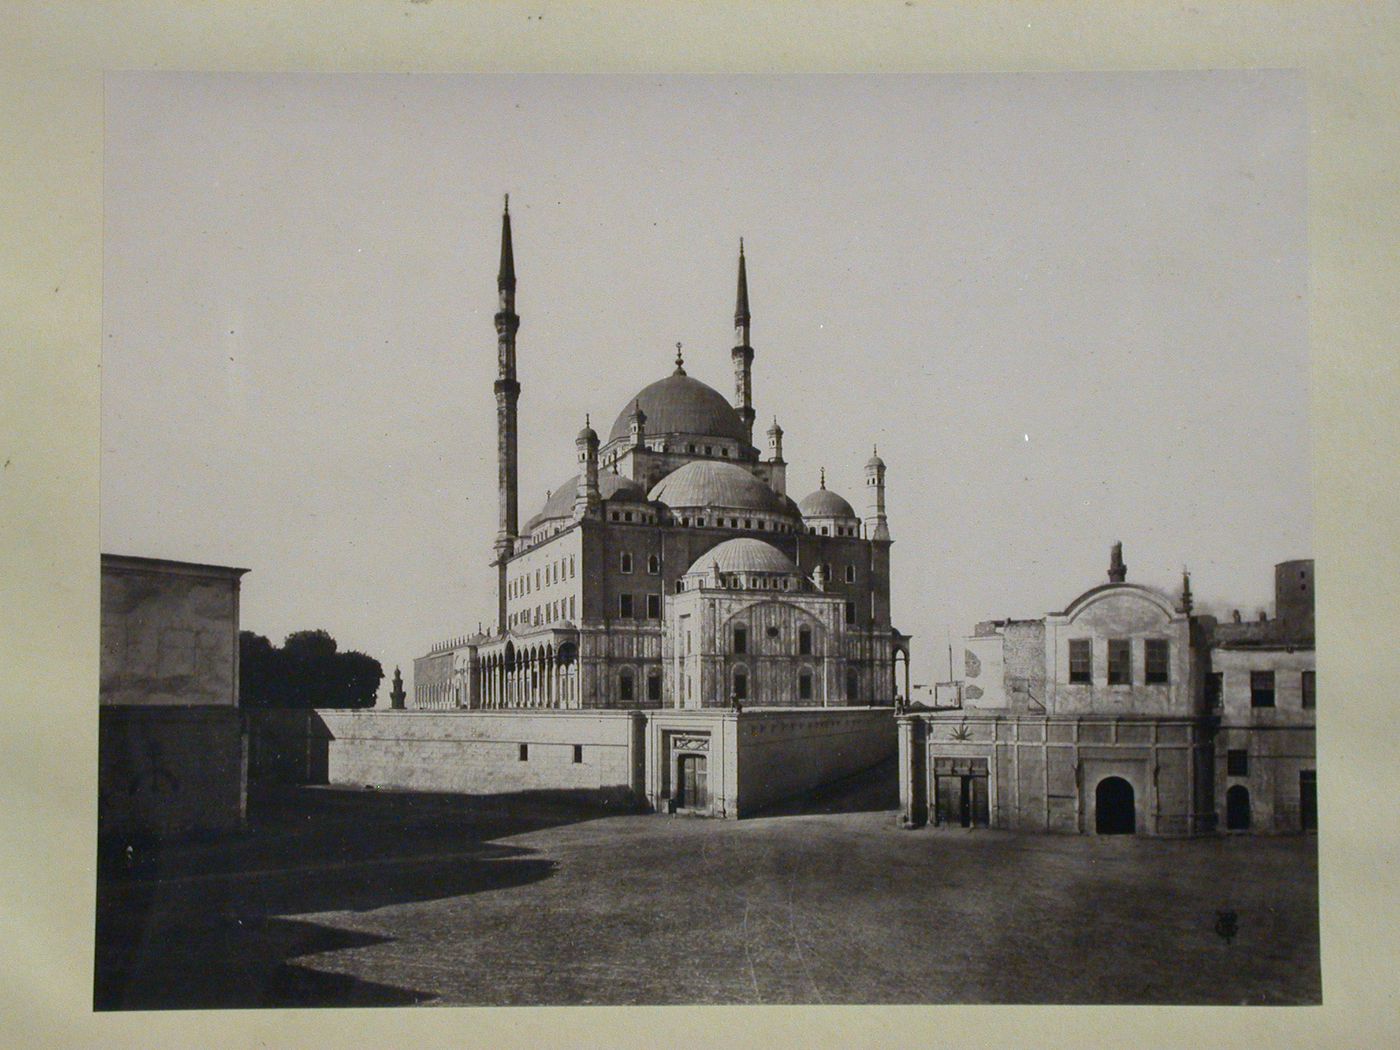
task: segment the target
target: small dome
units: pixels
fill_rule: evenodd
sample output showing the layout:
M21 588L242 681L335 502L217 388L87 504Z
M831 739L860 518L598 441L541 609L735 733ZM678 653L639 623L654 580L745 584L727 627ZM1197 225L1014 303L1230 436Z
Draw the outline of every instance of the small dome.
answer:
M627 403L619 414L610 432L609 441L630 436L630 419L638 407L644 413L647 435L687 434L705 437L724 438L746 443L748 439L744 426L737 413L724 396L711 387L681 372L677 372L646 387Z
M700 556L688 570L689 574L708 573L715 564L721 573L748 572L799 574L798 568L786 555L769 543L751 537L741 537L725 541Z
M697 460L684 465L662 479L651 491L648 498L674 508L719 508L729 510L746 510L786 515L790 512L776 492L761 480L739 465L721 460Z
M798 505L803 518L855 518L856 514L849 502L836 493L825 488L820 488L803 498Z
M528 533L545 521L572 516L580 475L574 475L553 490L541 512L527 522L524 531ZM599 472L599 487L601 498L606 500L615 498L625 500L645 501L646 497L641 487L630 478L604 471Z
M885 467L884 461L878 456L878 452L874 451L864 467L868 470Z

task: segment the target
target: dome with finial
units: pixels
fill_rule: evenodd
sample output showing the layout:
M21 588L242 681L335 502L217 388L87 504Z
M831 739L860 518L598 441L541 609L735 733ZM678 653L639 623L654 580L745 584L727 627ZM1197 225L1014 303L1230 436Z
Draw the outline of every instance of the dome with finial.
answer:
M825 479L825 472L823 467L820 477L820 487L802 499L798 505L804 519L856 519L856 514L850 503L838 494L826 488Z
M585 420L585 425L578 434L576 440L579 442L596 441L598 436L591 426L591 417L586 413Z
M872 455L865 465L866 470L878 468L884 468L885 464L878 454L878 447L873 445Z
M726 439L748 444L748 434L736 410L720 392L685 373L678 343L675 373L645 387L627 402L617 417L609 436L609 441L629 437L631 420L637 409L643 413L648 438L675 435Z
M549 492L544 508L526 523L523 531L527 534L543 523L555 519L572 518L574 504L578 489L579 475L574 475ZM620 501L645 502L646 495L642 488L632 479L610 472L599 472L599 489L602 500L616 499Z

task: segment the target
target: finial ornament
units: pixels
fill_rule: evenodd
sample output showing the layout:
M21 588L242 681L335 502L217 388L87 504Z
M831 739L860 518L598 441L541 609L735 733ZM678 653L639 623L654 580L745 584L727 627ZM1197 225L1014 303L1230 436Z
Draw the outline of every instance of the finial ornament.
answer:
M820 470L820 488L824 490L826 488L825 479L825 469L823 466Z
M509 193L505 193L504 198L504 211L507 215L509 212Z
M679 340L676 344L676 355L675 360L676 374L684 375L682 348L682 344Z
M744 241L742 235L739 240L740 255L743 256L744 252Z
M586 412L585 417L585 426L590 428L591 424L591 418L590 414Z

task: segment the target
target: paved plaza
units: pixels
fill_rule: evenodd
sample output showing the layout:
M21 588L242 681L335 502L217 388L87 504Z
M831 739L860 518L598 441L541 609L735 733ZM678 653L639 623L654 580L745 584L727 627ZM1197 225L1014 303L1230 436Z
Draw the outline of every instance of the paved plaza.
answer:
M96 996L97 1008L438 1004L855 1003L1308 1003L1320 1000L1316 843L1312 837L1169 840L1020 835L996 831L898 830L893 769L887 766L817 800L742 822L610 813L549 796L500 799L309 787L253 799L248 830L235 838L119 857L99 882ZM1229 942L1216 932L1218 911L1238 915L1238 934Z

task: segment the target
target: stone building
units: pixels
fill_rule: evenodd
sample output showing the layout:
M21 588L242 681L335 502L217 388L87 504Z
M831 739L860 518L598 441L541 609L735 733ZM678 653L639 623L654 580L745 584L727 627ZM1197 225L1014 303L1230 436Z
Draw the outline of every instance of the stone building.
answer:
M237 828L245 813L246 774L244 737L238 704L238 645L240 580L246 569L104 554L101 558L101 653L99 707L99 835L103 841Z
M912 711L900 719L902 821L908 825L988 826L1041 831L1191 835L1226 827L1283 830L1309 826L1305 813L1315 815L1315 794L1308 802L1315 753L1310 704L1304 707L1303 689L1311 690L1311 607L1280 590L1279 617L1262 625L1217 625L1213 618L1194 615L1189 576L1176 597L1127 581L1120 545L1114 545L1107 581L1082 593L1063 610L1036 620L987 621L967 641L962 706L954 711ZM1296 691L1271 708L1264 705L1262 683L1284 675ZM1304 566L1310 602L1311 562L1289 562L1277 569L1294 592L1298 566ZM1230 805L1255 815L1229 817ZM1298 631L1307 623L1306 656ZM1250 701L1250 682L1260 689Z
M890 622L890 534L885 509L885 464L876 454L865 464L865 515L824 485L798 502L788 496L782 430L775 419L766 431L766 450L756 448L746 258L740 244L732 367L733 399L688 374L679 343L672 373L644 386L622 406L604 438L587 421L572 443L577 471L548 492L538 513L519 523L516 349L515 266L508 205L502 221L497 331L498 527L493 549L497 580L497 620L489 629L438 644L415 661L414 706L419 709L639 709L747 705L881 705L907 689L908 641ZM692 648L677 644L676 630L685 630ZM753 649L734 653L739 636Z
M1289 832L1317 829L1315 715L1316 693L1313 585L1313 561L1299 560L1280 563L1275 570L1275 618L1221 623L1214 626L1209 679L1206 684L1207 705L1218 720L1215 785L1220 827L1232 831Z

